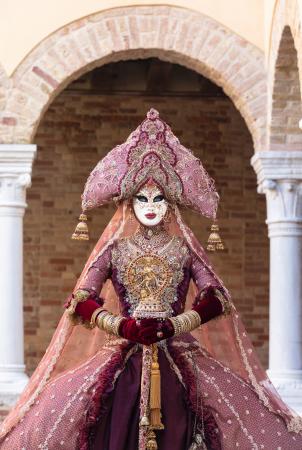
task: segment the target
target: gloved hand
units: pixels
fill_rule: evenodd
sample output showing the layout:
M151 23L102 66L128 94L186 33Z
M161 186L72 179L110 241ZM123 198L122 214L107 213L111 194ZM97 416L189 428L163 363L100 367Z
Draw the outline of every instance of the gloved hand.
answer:
M132 318L126 318L121 324L119 328L119 335L133 342L140 343L144 345L150 345L161 340L169 337L174 334L174 329L172 323L167 319L166 321L162 322L154 318L150 319L144 319L137 321ZM161 335L156 334L161 332Z
M174 334L174 328L172 323L169 319L165 319L164 321L156 319L142 319L140 322L140 331L139 335L141 339L143 339L145 345L150 345L173 336Z
M88 299L83 302L78 303L75 310L75 313L81 317L83 321L88 321L90 322L92 314L96 309L100 308L100 304L96 302L97 301L90 299Z
M200 301L196 302L192 309L197 312L200 316L202 324L207 322L212 319L220 315L223 311L223 306L221 302L218 298L213 288L209 288L206 293Z
M119 328L118 332L120 336L133 342L138 343L143 343L139 335L140 331L140 327L136 320L132 318L125 318L120 325Z
M67 310L69 314L73 319L78 320L79 318L85 323L90 322L93 312L97 309L101 307L104 303L103 299L99 297L94 291L89 292L85 290L83 291L76 291L78 292L82 292L86 293L87 298L82 300L77 299L77 294L71 294L68 298L64 306Z

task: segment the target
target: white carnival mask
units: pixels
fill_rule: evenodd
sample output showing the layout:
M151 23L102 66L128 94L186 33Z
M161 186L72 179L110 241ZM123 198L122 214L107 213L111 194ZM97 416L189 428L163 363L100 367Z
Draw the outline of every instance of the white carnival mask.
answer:
M156 186L152 185L150 186L146 185L137 192L133 199L133 209L136 217L140 223L146 226L152 227L158 225L163 219L167 211L168 207L168 203L163 194L161 190Z

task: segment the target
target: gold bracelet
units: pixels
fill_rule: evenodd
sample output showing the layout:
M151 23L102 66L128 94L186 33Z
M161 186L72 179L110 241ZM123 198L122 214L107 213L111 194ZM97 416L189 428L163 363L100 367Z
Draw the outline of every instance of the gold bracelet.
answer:
M104 330L103 322L105 317L109 314L108 311L104 310L103 311L99 313L96 319L96 324L100 329Z
M96 309L92 314L90 322L90 327L93 328L96 326L96 319L98 315L101 311L103 311L105 310L101 307L100 307Z
M119 327L124 318L123 316L116 316L112 314L105 310L101 310L98 314L96 319L96 323L99 328L110 334L112 334L116 336L120 336L118 332L119 331Z
M170 319L173 325L174 329L174 335L178 335L187 332L189 332L200 326L201 322L201 320L200 316L196 311L192 310L187 312L186 312L174 317L171 317Z

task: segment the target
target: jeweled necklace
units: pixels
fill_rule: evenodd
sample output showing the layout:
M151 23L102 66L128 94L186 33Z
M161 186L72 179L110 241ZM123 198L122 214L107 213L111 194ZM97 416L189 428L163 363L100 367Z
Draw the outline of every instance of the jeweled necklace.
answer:
M163 226L160 224L154 227L146 227L141 225L138 231L134 234L132 238L132 242L141 249L149 253L153 250L157 250L163 247L173 239L167 232Z

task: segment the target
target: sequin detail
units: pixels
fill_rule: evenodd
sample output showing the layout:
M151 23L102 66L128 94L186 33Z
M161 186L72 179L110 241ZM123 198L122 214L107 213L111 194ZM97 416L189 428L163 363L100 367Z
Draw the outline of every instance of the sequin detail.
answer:
M166 278L163 288L160 292L161 296L161 301L165 312L163 317L168 317L173 315L172 304L177 301L177 288L183 278L183 268L187 260L190 256L189 251L183 240L175 236L172 238L164 233L160 236L156 236L155 239L145 239L142 234L127 238L120 239L117 243L112 252L112 264L116 269L119 282L126 287L126 292L125 301L129 308L129 314L133 315L140 302L139 290L137 288L137 283L132 283L128 273L135 274L135 269L140 270L135 263L139 261L142 262L142 258L153 258L153 262L162 261L162 267L166 267L168 271L168 281ZM153 275L149 274L150 283L152 284ZM143 276L139 272L138 277ZM156 270L154 267L154 274Z

